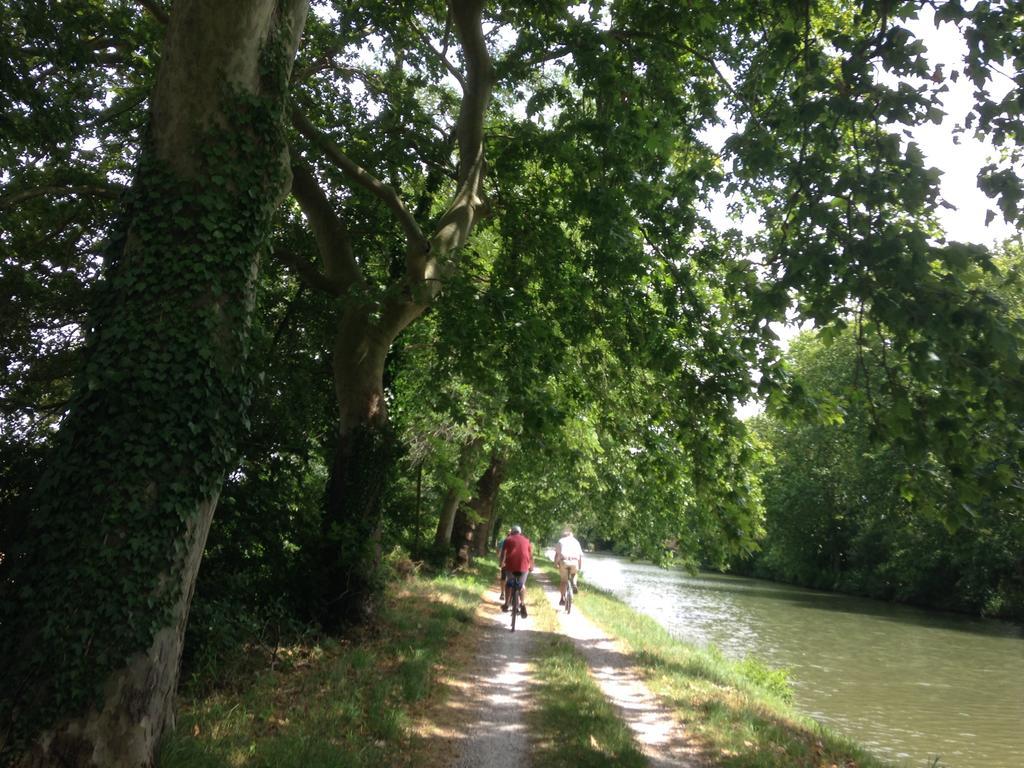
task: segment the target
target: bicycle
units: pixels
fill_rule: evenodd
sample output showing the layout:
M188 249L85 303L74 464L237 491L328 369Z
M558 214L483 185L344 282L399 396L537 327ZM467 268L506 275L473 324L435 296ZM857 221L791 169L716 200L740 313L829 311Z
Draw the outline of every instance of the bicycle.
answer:
M568 579L568 582L565 593L565 610L566 614L570 613L572 608L573 598L576 588L575 582L576 574L570 572Z
M517 620L521 610L521 592L524 586L525 572L511 572L506 583L506 592L511 588L510 608L512 612L511 621L511 631L515 631Z
M578 566L574 565L567 566L567 581L564 598L565 614L571 613L573 598L578 590L576 583L576 579L578 574Z

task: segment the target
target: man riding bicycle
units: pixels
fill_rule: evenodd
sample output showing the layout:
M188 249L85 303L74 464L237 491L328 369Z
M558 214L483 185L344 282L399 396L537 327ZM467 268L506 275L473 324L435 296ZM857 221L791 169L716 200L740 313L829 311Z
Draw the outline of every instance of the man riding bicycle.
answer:
M556 543L554 562L559 569L560 577L560 605L565 605L567 588L570 584L575 595L578 591L575 581L578 573L582 566L583 557L582 548L578 540L574 537L570 528L566 527L563 531L563 537Z
M502 611L508 612L511 595L510 589L518 586L520 597L520 615L524 618L528 616L525 601L525 585L527 576L532 568L532 542L522 534L521 526L516 525L511 528L510 534L505 540L501 555L500 566L507 578L504 603L502 605Z

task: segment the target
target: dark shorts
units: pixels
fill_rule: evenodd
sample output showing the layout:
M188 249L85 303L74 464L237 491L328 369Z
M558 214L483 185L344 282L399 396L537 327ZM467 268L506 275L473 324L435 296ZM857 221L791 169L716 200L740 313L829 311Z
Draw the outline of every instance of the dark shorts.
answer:
M524 587L526 583L528 572L517 572L507 571L506 585L510 586L517 584L520 589Z

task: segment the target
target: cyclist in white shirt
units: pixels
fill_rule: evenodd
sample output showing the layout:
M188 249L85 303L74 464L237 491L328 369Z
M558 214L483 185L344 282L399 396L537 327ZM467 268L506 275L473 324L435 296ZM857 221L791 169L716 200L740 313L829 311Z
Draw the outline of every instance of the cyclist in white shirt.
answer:
M570 528L566 527L563 531L563 536L556 544L554 561L560 572L560 605L565 605L566 590L571 581L573 595L577 593L575 578L582 566L583 557L582 548L578 540L574 537Z

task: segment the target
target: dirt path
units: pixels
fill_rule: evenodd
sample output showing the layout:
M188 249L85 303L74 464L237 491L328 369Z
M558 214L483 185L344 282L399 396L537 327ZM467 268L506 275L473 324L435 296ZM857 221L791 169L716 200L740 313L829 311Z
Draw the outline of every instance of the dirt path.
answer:
M537 633L532 629L532 619L520 620L514 633L509 631L510 614L500 612L498 588L496 581L477 613L477 619L482 626L476 652L472 660L452 678L451 684L455 691L449 698L449 723L446 729L454 760L450 764L452 768L524 768L530 765L530 750L525 722L526 710L530 705L533 648Z
M509 632L509 615L500 611L496 583L486 594L476 617L481 626L477 648L471 659L449 679L452 691L443 720L435 735L444 737L452 757L449 768L521 768L530 765L530 747L525 721L531 698L533 650L538 636L531 619L518 622L516 633ZM637 743L653 768L701 768L704 764L682 730L641 679L629 656L609 637L577 611L568 616L558 607L558 586L539 570L531 577L544 586L545 595L558 612L560 631L572 640L590 666L592 676L625 723L631 728Z
M559 596L558 585L543 574L537 573L538 580L545 584L547 596L557 612L561 632L572 640L576 648L587 660L591 674L608 700L615 706L620 718L630 727L638 746L647 758L652 768L699 768L704 765L698 749L688 741L683 726L675 721L670 710L661 703L641 679L629 656L624 653L620 645L575 609L568 616L558 604Z

